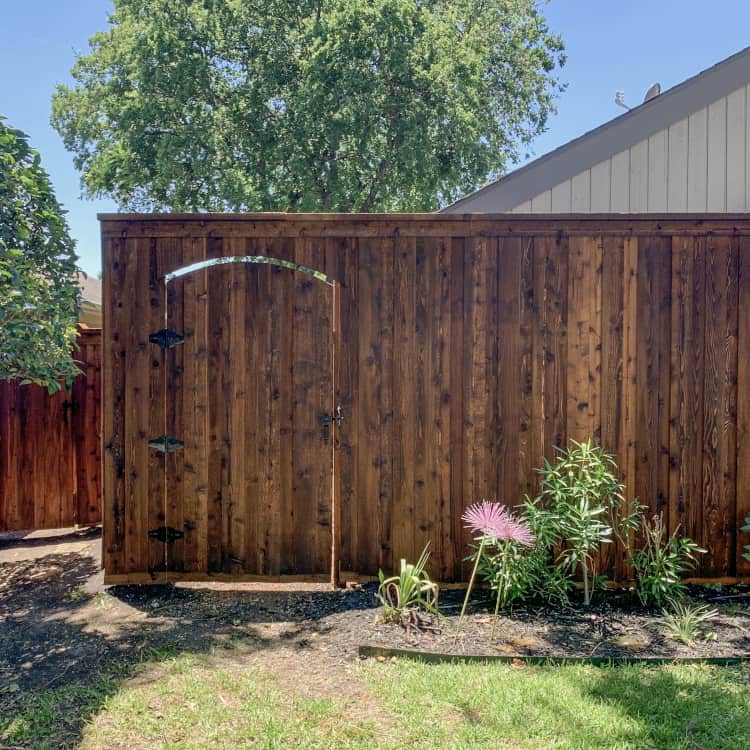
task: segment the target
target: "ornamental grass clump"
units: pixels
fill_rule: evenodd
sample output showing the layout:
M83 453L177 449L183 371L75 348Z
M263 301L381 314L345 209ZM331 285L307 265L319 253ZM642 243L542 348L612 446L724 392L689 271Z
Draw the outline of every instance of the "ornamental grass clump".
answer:
M407 562L404 558L400 560L399 574L386 578L382 570L379 571L379 587L377 596L383 607L382 621L404 623L411 613L422 609L439 617L438 600L439 586L431 580L426 570L430 546L428 541L415 565Z
M535 539L530 527L524 520L517 518L502 503L485 501L467 507L462 517L465 527L471 530L475 536L476 550L473 556L474 563L458 622L459 629L463 620L480 563L488 563L487 558L491 558L491 566L494 573L494 587L496 591L495 624L500 608L512 593L515 580L515 561L523 548L533 548Z

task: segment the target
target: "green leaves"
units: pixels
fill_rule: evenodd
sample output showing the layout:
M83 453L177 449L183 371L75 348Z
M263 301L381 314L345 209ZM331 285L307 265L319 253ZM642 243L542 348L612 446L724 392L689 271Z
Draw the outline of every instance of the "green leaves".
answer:
M43 385L53 392L61 388L61 380L68 385L79 371L70 355L75 345L79 298L74 243L69 234L63 211L55 197L47 175L41 167L39 154L30 148L25 134L8 126L0 116L0 379L20 378L23 382Z
M429 556L429 542L423 550L416 564L409 563L404 559L400 559L400 569L399 574L386 578L381 569L378 575L380 584L377 595L383 607L383 622L403 622L403 618L412 611L422 609L439 616L438 603L438 585L432 581L425 569Z
M698 564L698 556L707 552L688 537L678 537L679 527L668 536L661 513L652 517L650 522L643 522L643 546L634 552L630 561L634 569L638 583L638 596L644 606L661 606L669 600L674 599L685 593L686 587L679 580Z
M560 85L554 73L564 61L561 39L550 33L535 0L431 0L308 0L304 2L217 0L177 3L172 0L115 0L110 29L92 37L89 54L79 58L72 71L76 85L59 87L53 99L53 123L74 155L87 194L112 196L122 207L149 210L432 210L473 189L520 158L526 145L544 128Z
M613 529L613 509L620 509L623 487L616 477L616 465L612 456L589 441L581 443L571 440L569 450L561 450L554 465L546 461L540 472L542 476L540 497L533 502L527 502L527 508L546 527L549 546L563 545L558 557L560 567L574 574L580 565L584 580L584 601L587 606L590 602L590 579L595 577L593 569L594 557L601 545L612 541Z
M746 533L750 533L750 514L748 514L745 519L745 523L739 530ZM745 545L745 552L743 553L743 557L750 562L750 545Z

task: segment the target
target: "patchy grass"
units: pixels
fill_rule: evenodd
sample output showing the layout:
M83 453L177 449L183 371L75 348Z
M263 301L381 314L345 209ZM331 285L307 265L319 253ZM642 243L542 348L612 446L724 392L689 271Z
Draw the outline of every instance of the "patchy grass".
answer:
M260 661L246 661L237 653L198 655L155 654L124 682L121 677L99 677L90 684L40 691L19 701L13 712L0 712L0 746L46 749L76 747L82 750L178 750L218 748L286 749L403 750L505 748L516 750L688 750L750 747L750 669L701 666L621 667L514 667L506 665L423 665L406 661L381 663L368 660L347 678L350 690L329 691L325 696L310 698L304 670L269 671Z
M603 668L581 666L516 668L504 665L448 665L432 666L401 662L395 665L372 663L365 669L365 678L381 696L387 699L386 707L407 723L433 722L436 746L466 750L489 747L531 750L642 750L647 747L662 750L719 750L725 748L750 747L750 671L746 668L722 668L702 666L619 667Z

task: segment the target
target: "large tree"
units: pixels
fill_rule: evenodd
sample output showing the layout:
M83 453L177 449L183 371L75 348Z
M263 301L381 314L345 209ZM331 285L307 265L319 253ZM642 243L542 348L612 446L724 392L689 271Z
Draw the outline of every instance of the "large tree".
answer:
M30 147L26 134L7 125L5 118L0 117L0 379L20 378L23 382L43 385L52 391L59 389L62 381L70 382L78 371L71 354L75 345L79 298L74 243L70 236L63 211L56 199L47 174L41 167L39 154Z
M431 210L472 189L519 158L525 145L544 128L560 86L554 73L563 60L561 39L550 32L536 0L115 0L109 30L96 34L73 68L74 87L60 86L54 96L52 122L74 155L86 193L113 197L121 207L142 210Z

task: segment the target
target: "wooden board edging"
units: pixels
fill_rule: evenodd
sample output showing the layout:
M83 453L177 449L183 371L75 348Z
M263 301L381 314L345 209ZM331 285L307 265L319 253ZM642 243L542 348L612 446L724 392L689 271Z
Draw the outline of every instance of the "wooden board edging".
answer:
M566 657L527 655L463 655L434 652L422 652L417 650L364 645L358 647L359 658L399 658L431 664L454 663L485 663L518 664L519 661L529 665L554 666L577 665L607 666L642 665L650 666L668 664L705 664L728 666L750 663L750 656L723 657Z

